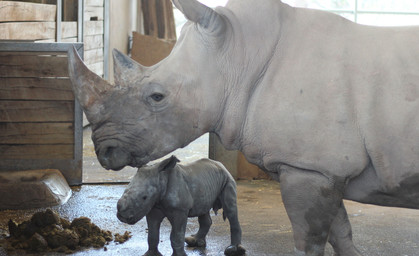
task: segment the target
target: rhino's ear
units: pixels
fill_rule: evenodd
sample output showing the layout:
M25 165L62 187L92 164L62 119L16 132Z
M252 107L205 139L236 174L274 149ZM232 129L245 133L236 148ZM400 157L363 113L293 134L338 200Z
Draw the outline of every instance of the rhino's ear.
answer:
M225 22L221 15L212 9L204 5L196 0L173 0L174 5L184 14L187 19L194 22L198 24L205 29L210 33L215 33L224 31Z
M81 59L77 52L77 51L74 47L68 51L68 62L69 76L72 83L73 91L75 95L86 114L87 118L91 121L97 117L99 113L102 106L101 100L104 94L109 91L113 89L113 86L105 80L88 69Z
M129 82L134 75L141 73L143 73L144 69L144 67L130 58L130 57L124 54L116 49L113 49L114 72L114 76L115 84L120 87L124 87L129 86Z
M170 170L174 168L177 162L181 162L176 158L177 157L173 155L169 158L164 160L160 163L158 167L159 171Z

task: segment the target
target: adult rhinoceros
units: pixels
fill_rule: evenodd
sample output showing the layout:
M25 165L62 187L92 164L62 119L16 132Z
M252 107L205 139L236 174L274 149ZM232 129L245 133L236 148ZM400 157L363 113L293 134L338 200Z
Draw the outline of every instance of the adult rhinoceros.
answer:
M257 165L281 183L282 197L293 228L296 251L297 255L323 255L326 241L330 242L338 255L360 255L352 243L351 229L342 199L388 206L419 208L419 27L383 28L358 25L336 15L316 10L293 8L277 0L231 0L225 8L220 7L213 10L193 0L176 0L175 5L189 18L170 56L154 66L145 68L115 50L115 87L109 84L88 70L74 52L70 52L70 71L75 93L92 125L94 143L99 161L107 169L119 170L125 166L141 166L187 144L207 131L217 134L225 148L241 150L249 161Z

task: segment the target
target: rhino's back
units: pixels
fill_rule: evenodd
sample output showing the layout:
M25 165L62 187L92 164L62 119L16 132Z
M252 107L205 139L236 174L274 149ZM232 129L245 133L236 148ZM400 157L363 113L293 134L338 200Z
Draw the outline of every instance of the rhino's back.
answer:
M181 167L190 192L194 201L193 206L189 213L189 217L198 216L207 213L213 208L215 203L220 201L218 199L227 183L235 183L234 179L224 166L219 162L208 159L201 159L188 165L178 165Z
M419 173L419 28L379 28L357 25L332 14L315 11L298 10L292 9L292 18L286 22L280 43L263 78L255 91L248 107L248 118L243 132L245 140L243 150L252 162L271 170L283 163L306 169L316 170L328 174L353 177L365 170L371 159L373 166L386 185L397 184L403 176Z

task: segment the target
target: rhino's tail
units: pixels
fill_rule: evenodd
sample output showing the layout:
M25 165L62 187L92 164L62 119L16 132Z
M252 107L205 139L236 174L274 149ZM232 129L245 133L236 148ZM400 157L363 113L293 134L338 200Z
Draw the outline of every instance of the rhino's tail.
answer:
M215 201L213 205L213 210L215 214L216 216L217 214L219 209L222 209L222 203L220 198L218 197Z

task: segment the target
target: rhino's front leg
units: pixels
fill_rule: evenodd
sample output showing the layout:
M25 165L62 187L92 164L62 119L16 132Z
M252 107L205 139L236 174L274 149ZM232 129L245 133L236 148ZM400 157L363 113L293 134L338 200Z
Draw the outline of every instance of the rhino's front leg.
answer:
M212 224L212 220L210 216L209 212L203 215L199 216L198 215L199 228L198 232L195 234L189 237L185 238L185 242L189 245L187 246L196 247L205 247L206 245L206 235L207 235Z
M170 236L171 244L173 251L173 252L172 256L186 256L186 253L184 249L185 234L188 215L186 211L184 211L175 210L170 212L167 216L172 226L172 228Z
M148 227L148 251L143 255L146 256L162 256L162 254L158 251L159 237L159 232L161 223L165 216L162 211L153 208L146 216L147 223Z
M294 236L296 255L301 256L323 256L326 242L328 238L332 223L335 219L342 204L344 182L325 176L319 172L299 169L287 166L282 166L280 175L281 185L281 192L284 204L292 225Z
M333 247L335 252L335 256L361 256L361 254L356 248L352 240L352 231L351 226L343 202L342 205L339 209L338 213L333 222L330 231L329 242Z

